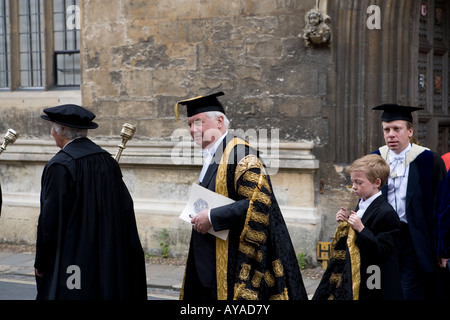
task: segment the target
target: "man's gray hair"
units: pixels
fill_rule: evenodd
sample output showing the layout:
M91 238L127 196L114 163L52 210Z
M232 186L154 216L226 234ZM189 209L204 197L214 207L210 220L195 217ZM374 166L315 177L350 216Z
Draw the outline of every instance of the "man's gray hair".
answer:
M88 130L86 129L81 129L65 126L55 123L53 123L53 126L56 132L60 135L66 136L68 139L73 140L73 139L86 137L87 135Z
M219 111L208 111L204 113L211 119L214 120L218 118L219 116L223 116L224 120L224 124L227 130L228 128L229 130L229 126L230 122L224 113L223 113Z

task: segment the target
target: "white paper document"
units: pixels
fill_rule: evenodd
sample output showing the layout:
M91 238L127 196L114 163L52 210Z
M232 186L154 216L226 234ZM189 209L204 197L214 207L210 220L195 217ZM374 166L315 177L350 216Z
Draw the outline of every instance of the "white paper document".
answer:
M203 187L193 182L191 189L190 194L187 205L182 212L179 218L191 224L191 218L200 212L205 209L211 209L230 204L235 201ZM227 239L229 230L214 231L212 227L207 232L223 240Z

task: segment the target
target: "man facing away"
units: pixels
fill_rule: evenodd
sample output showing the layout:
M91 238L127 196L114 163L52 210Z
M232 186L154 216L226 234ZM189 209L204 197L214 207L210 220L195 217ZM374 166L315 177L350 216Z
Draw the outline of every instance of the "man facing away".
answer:
M212 95L178 102L187 107L187 120L191 135L197 145L202 147L206 159L199 178L199 184L210 190L235 200L233 204L202 211L191 220L193 228L182 291L179 298L187 300L266 300L270 299L285 300L308 300L290 237L274 194L270 179L263 164L256 151L244 141L228 133L228 121L222 105L218 99L223 93L219 92ZM212 227L216 231L230 229L226 242L206 232ZM178 103L175 112L178 114Z
M45 109L42 118L52 122L51 134L60 150L46 165L42 175L41 188L41 209L38 223L35 266L35 273L37 281L37 299L66 300L80 299L84 300L105 299L147 299L146 276L144 254L138 235L132 199L122 179L122 174L118 164L111 155L86 137L88 129L94 129L99 126L92 120L96 117L92 112L77 105L68 104Z

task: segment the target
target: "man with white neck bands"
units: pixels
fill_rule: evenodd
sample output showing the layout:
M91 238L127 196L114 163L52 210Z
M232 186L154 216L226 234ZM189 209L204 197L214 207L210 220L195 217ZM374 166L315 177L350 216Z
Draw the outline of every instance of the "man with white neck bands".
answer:
M433 207L437 183L445 177L445 165L440 157L428 149L409 142L413 135L412 112L423 109L418 107L403 106L395 104L383 104L372 109L375 110L383 110L381 121L386 145L373 152L381 155L389 165L391 170L387 185L382 189L388 201L396 211L401 221L400 244L399 248L401 281L404 300L411 300L435 299L439 298L438 279L440 273L434 246L434 236L435 222L433 218Z

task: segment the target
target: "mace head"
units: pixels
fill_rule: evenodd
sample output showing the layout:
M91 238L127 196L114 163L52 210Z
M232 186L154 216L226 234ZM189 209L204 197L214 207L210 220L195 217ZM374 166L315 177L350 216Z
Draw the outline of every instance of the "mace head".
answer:
M11 143L11 144L15 142L18 136L18 135L16 131L12 129L8 129L7 133L5 135L4 139L8 144Z
M122 137L123 138L127 140L131 140L133 137L136 130L136 127L133 125L126 123L123 126L120 134Z

